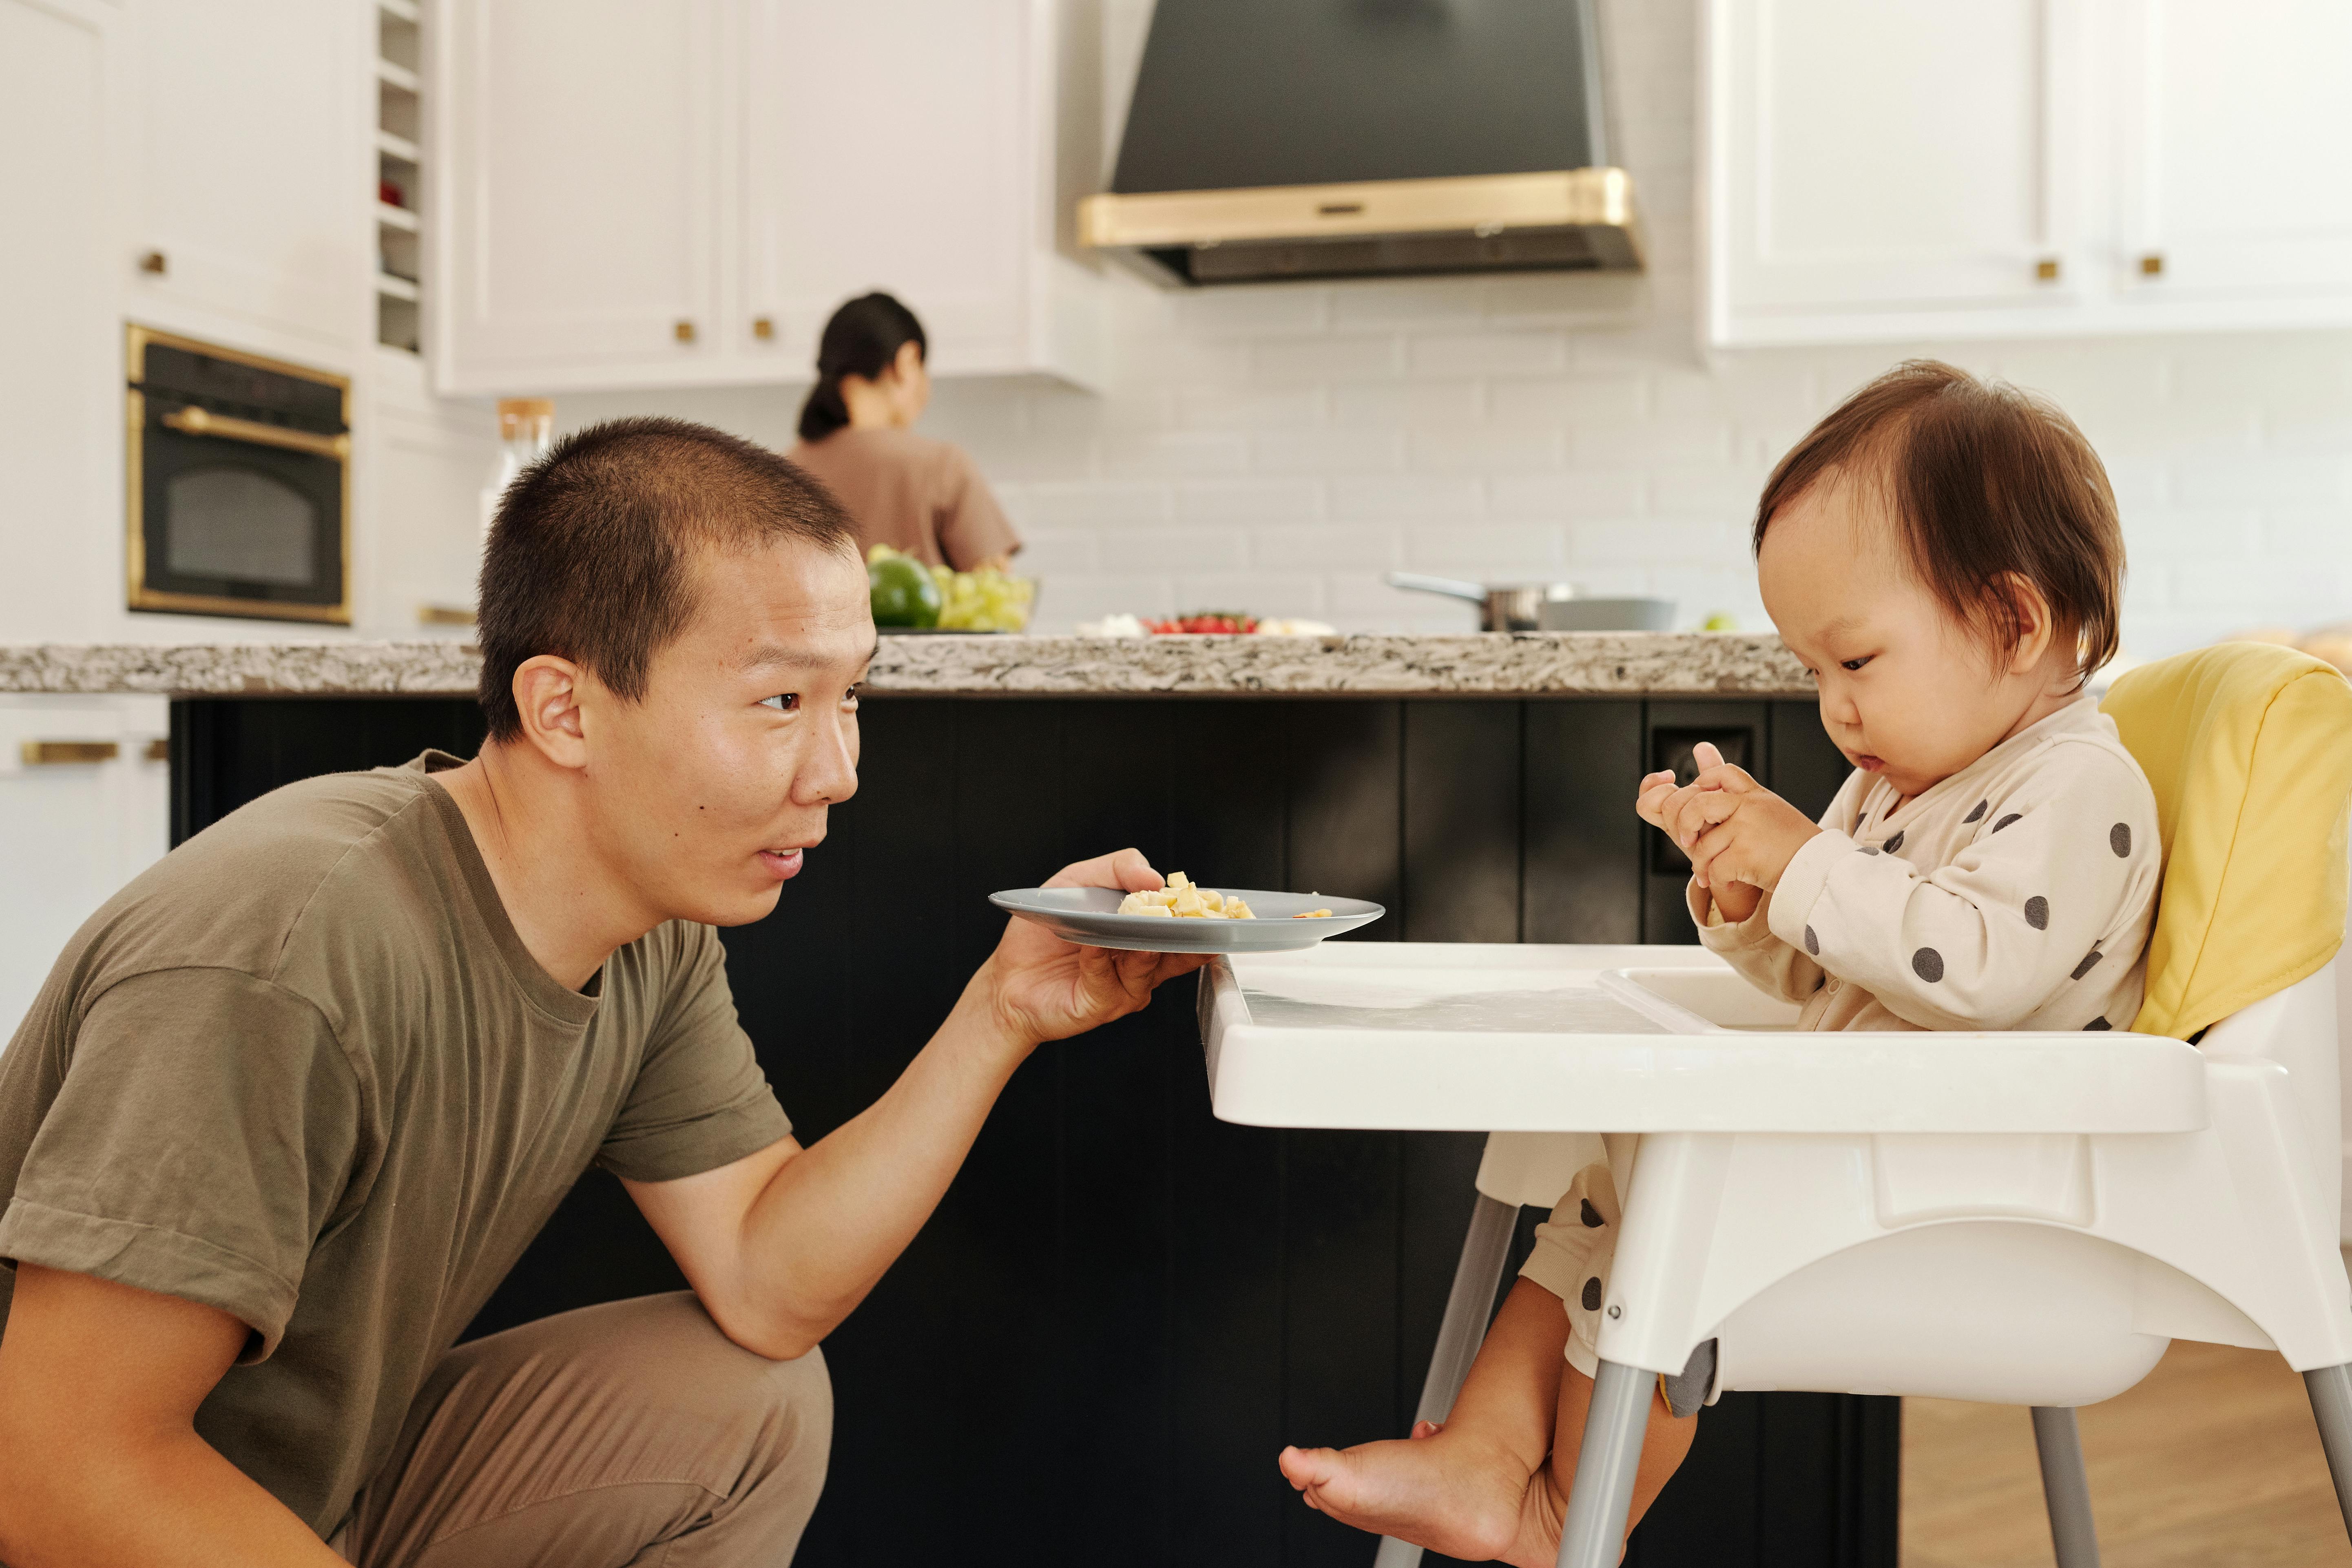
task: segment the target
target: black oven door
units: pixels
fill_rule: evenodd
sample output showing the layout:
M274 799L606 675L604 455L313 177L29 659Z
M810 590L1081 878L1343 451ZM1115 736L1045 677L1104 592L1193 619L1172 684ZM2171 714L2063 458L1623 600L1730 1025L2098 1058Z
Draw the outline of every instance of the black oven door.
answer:
M201 613L347 621L343 459L332 450L306 450L277 443L309 433L272 430L257 440L232 432L238 421L205 418L200 408L149 395L141 440L142 570L133 586L133 607Z

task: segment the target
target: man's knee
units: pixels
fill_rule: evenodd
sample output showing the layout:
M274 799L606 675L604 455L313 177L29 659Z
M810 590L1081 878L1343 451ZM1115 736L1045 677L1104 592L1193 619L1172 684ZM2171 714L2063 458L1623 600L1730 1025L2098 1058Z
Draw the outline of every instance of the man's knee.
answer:
M646 1300L646 1318L667 1349L645 1371L667 1384L666 1403L692 1409L709 1430L734 1433L755 1473L784 1467L811 1476L821 1485L830 1446L834 1409L829 1373L821 1349L787 1362L772 1360L729 1341L690 1291Z

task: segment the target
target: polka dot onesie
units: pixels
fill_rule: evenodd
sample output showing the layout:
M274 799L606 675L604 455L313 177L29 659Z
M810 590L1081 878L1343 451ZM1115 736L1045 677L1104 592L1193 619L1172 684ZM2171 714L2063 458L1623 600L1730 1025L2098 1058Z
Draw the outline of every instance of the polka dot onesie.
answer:
M1803 1005L1797 1028L1811 1030L2100 1030L2129 1027L2143 998L2145 955L2162 871L2155 798L2143 773L2088 695L1993 748L1975 763L1905 803L1883 776L1856 771L1821 819L1824 831L1801 847L1748 920L1727 924L1695 882L1687 893L1702 942L1763 990ZM1630 1151L1611 1150L1612 1162L1587 1169L1555 1210L1522 1274L1562 1298L1572 1326L1567 1359L1591 1374L1600 1317L1581 1303L1604 1297L1616 1226L1616 1184L1630 1173Z

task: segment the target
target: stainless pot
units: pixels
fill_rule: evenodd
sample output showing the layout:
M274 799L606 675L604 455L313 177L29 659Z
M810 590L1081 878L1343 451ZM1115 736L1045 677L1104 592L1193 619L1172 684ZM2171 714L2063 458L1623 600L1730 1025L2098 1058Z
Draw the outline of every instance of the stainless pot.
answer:
M1392 571L1384 579L1392 587L1459 598L1479 606L1482 630L1491 632L1540 630L1544 605L1571 600L1575 595L1572 585L1565 583L1491 584Z

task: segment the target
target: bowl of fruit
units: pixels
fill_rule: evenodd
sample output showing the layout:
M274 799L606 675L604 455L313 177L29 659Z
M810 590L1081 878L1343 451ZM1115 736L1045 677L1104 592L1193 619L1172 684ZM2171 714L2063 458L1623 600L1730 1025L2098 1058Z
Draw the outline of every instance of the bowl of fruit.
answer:
M1017 633L1027 627L1035 600L1037 583L989 567L961 573L943 565L930 565L884 544L876 544L867 554L871 609L877 629L887 633Z

